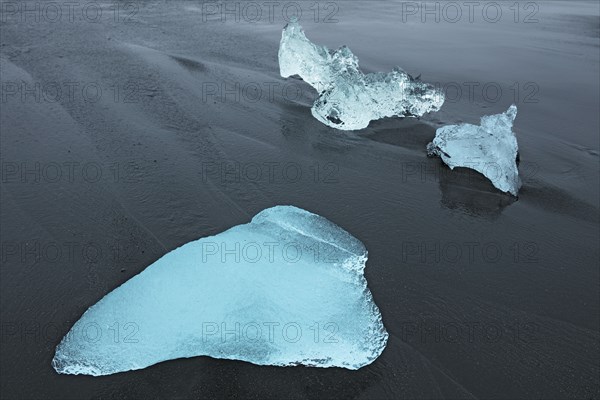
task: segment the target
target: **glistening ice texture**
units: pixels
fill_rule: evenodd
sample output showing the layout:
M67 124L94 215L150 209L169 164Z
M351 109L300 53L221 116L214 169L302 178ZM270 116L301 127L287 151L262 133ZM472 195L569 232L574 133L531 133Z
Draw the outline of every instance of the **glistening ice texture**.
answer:
M444 94L432 86L413 78L398 67L389 73L376 73L364 74L359 70L357 58L346 45L333 52L322 46L315 45L306 38L301 26L295 21L291 21L283 30L279 51L279 59L280 73L283 78L298 75L317 90L320 94L312 108L312 115L326 125L343 130L355 130L367 127L370 121L392 116L413 117L422 116L425 112L438 111L444 101Z
M216 358L242 360L261 365L287 366L301 364L312 366L357 369L374 361L384 349L388 336L363 274L368 252L361 242L339 227L322 217L292 206L279 206L262 211L247 224L234 227L218 235L191 242L167 254L89 308L58 345L52 364L57 372L67 374L105 375L143 368L166 360L204 355Z
M468 124L450 125L439 128L433 141L427 145L428 154L440 156L443 161L452 169L459 167L471 168L481 173L489 179L495 187L504 192L509 192L516 197L521 186L517 165L518 146L515 134L511 130L517 114L517 107L513 104L505 113L481 117L480 126Z

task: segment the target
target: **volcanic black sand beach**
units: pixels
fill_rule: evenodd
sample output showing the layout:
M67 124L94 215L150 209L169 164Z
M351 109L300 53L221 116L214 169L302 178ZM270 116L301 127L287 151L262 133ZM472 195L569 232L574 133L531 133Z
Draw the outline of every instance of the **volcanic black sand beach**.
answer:
M277 53L283 25L282 2L270 18L264 5L259 19L241 3L227 2L234 11L223 15L199 1L156 1L123 3L78 3L57 18L55 9L42 8L39 15L18 11L19 3L2 2L0 62L2 86L1 113L1 397L37 399L186 398L596 398L600 397L599 270L599 6L597 2L500 2L500 19L482 3L470 17L466 6L460 16L447 9L436 16L396 2L297 2L303 13L300 21L311 41L333 48L346 44L358 56L363 71L390 71L395 65L445 89L448 98L441 111L418 119L384 119L356 132L337 131L320 123L309 112L317 93L302 81L279 77ZM263 367L243 362L199 357L169 361L141 370L97 378L56 374L51 364L56 345L87 308L171 249L246 222L263 209L281 204L295 205L328 218L362 241L370 252L365 275L391 338L378 360L357 371L300 367ZM461 122L479 123L479 116L504 112L513 102L519 107L514 129L518 138L523 186L517 199L496 190L483 176L462 169L451 172L437 159L427 158L425 148L439 126Z

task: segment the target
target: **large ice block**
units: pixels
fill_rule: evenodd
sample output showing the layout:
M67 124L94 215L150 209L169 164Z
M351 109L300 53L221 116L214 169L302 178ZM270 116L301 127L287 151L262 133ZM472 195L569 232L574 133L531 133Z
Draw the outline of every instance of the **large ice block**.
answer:
M444 163L452 169L456 167L462 167L474 169L488 178L496 188L504 192L509 192L516 197L521 186L517 164L518 146L515 134L511 130L517 114L517 105L513 105L504 113L481 117L480 126L470 124L448 125L437 129L434 140L427 145L428 154L432 156L440 156Z
M344 230L321 216L290 206L278 206L261 211L247 224L237 226L217 235L190 242L168 253L141 272L108 294L84 313L57 347L52 364L57 372L67 374L104 375L143 368L167 360L205 355L216 358L242 360L261 365L289 366L300 364L319 367L339 367L357 369L374 361L384 349L388 336L363 274L368 252L362 243Z
M439 110L444 101L444 95L442 91L411 76L398 67L389 73L370 73L365 75L360 71L357 58L348 47L344 46L335 51L330 51L326 47L313 44L306 36L297 21L293 20L284 27L279 50L279 63L281 77L297 75L316 89L320 93L312 108L312 115L326 125L343 130L357 130L367 127L370 121L386 117L418 117L426 113Z

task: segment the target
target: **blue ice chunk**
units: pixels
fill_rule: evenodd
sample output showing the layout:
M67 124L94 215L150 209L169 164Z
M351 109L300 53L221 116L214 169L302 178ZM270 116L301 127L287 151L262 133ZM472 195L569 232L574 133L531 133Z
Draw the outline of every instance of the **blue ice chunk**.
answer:
M438 156L452 169L459 167L469 168L479 172L489 179L494 186L504 192L508 192L517 197L521 184L517 163L518 153L518 145L515 133L511 130L517 114L517 107L513 103L506 112L482 117L479 126L470 124L448 125L437 129L434 140L426 146L429 156Z
M368 252L359 240L325 218L292 206L278 206L261 211L247 224L237 226L217 235L190 242L168 253L106 296L87 310L58 345L52 364L57 372L65 374L105 375L148 367L161 361L205 355L216 358L241 360L260 365L288 366L301 364L309 366L357 369L373 362L385 348L388 336L363 274Z
M332 52L324 46L316 45L309 40L297 20L293 20L283 29L278 56L281 76L286 77L297 75L317 90L319 95L311 110L314 117L328 126L342 130L356 130L366 128L370 121L392 116L407 117L419 117L428 112L438 111L444 102L445 97L442 91L413 77L397 66L392 72L363 74L359 68L358 59L347 46L343 46Z

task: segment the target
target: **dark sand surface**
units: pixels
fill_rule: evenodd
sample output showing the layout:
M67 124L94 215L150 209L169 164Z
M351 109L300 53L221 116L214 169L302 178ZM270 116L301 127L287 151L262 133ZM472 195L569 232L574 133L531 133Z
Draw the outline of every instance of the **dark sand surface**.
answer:
M203 20L201 1L159 1L136 4L134 16L123 12L115 18L108 2L99 21L21 21L19 14L4 14L1 24L0 62L3 97L0 105L2 178L1 195L1 398L8 398L344 398L599 398L599 245L599 7L597 2L539 2L534 24L522 21L530 12L522 3L518 23L505 2L502 21L490 23L477 13L473 22L421 21L417 15L403 19L401 2L337 2L336 23L314 22L309 2L300 2L306 16L300 19L310 39L334 48L346 43L359 58L364 71L390 70L395 64L426 81L464 89L438 113L416 119L375 121L358 133L337 131L320 124L309 112L316 94L301 81L280 79L276 55L283 21L280 8L273 22ZM98 378L58 375L49 365L59 340L88 307L171 249L247 221L262 209L281 204L292 204L324 216L359 238L370 252L365 275L391 338L385 351L374 363L357 371L300 367L280 368L202 357L169 361L138 371ZM463 122L477 123L480 115L504 112L513 101L519 106L515 126L520 148L520 171L524 184L518 200L497 191L482 177L466 170L449 173L438 160L426 158L425 148L439 125ZM24 84L46 88L40 99L8 93ZM225 99L208 95L209 88L238 85ZM503 89L495 102L481 92L485 84ZM220 176L219 169L240 167L240 178ZM52 102L52 83L63 88L59 100ZM255 84L264 89L258 102L253 100ZM465 83L478 83L471 99ZM283 95L284 84L301 95ZM278 84L271 99L266 85ZM262 166L259 178L247 169Z

